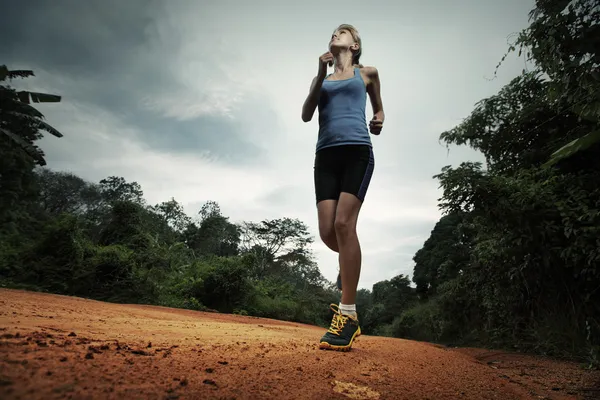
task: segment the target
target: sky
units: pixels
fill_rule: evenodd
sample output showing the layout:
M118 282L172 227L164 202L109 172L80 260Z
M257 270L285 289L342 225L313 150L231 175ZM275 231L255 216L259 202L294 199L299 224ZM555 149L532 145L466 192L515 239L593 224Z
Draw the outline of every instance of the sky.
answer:
M374 283L402 274L412 277L414 253L421 247L441 215L437 205L442 193L434 176L446 165L458 166L463 161L484 161L481 154L465 146L446 148L438 136L468 117L476 102L493 95L526 67L524 59L512 53L494 77L494 70L517 32L528 26L528 14L534 5L534 0L453 0L341 1L337 2L264 0L249 1L67 0L5 0L0 20L0 62L12 69L33 69L37 77L14 82L14 87L62 95L62 103L36 105L49 123L65 135L59 139L47 134L40 142L50 169L72 172L94 183L112 174L140 184L149 205L176 198L193 217L207 200L216 201L233 223L286 217L302 219L315 239L312 249L324 277L334 282L338 272L337 255L320 242L314 196L313 165L318 129L318 113L309 124L301 121L301 109L318 66L318 57L326 51L331 32L341 23L350 23L359 30L363 44L362 64L378 68L386 120L381 135L373 138L375 170L357 225L363 255L360 288L371 289ZM366 119L372 119L372 109L368 102Z

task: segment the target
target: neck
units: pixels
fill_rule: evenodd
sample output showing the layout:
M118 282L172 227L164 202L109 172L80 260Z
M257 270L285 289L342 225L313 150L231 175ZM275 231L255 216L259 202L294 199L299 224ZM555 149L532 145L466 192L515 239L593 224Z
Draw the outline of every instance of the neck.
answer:
M345 52L340 52L334 56L334 69L335 73L343 73L353 68L352 53L347 51Z

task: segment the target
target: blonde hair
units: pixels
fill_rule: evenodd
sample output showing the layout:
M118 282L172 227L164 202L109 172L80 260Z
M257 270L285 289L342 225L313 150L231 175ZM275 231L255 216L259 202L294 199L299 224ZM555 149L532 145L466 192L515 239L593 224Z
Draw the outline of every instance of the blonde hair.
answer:
M354 40L359 45L359 49L353 54L352 63L356 66L362 69L363 65L359 63L360 58L362 54L362 43L361 38L357 29L353 26L349 24L342 24L338 26L334 32L341 30L347 30L351 35Z

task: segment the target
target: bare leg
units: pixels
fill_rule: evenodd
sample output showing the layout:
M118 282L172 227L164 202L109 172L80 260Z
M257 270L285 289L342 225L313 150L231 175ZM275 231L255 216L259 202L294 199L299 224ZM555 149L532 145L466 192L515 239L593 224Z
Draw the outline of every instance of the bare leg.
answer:
M339 252L336 234L334 226L334 222L336 217L336 209L338 202L337 200L322 200L317 205L318 212L319 230L320 236L323 242L332 250L336 252Z
M348 193L342 192L337 205L334 226L338 244L342 284L343 288L341 302L343 304L355 304L357 288L360 275L361 265L361 250L356 230L358 216L362 203L356 196Z
M319 230L322 241L334 252L339 253L339 248L335 231L334 224L338 200L325 200L318 203L318 208ZM339 290L342 290L341 273L339 271L336 284Z

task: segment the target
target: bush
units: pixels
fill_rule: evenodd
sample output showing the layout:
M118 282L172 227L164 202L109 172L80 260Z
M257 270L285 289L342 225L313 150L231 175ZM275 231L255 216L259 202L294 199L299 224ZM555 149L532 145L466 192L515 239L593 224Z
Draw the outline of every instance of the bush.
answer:
M43 231L41 238L38 242L21 249L23 271L27 274L19 280L23 283L32 284L50 292L62 294L70 294L73 286L75 277L85 268L84 260L86 255L87 241L80 228L76 217L67 214L63 214L49 223Z
M201 281L201 286L197 287L199 293L198 300L207 307L216 309L220 311L231 312L239 306L243 306L251 290L251 287L248 276L248 270L240 257L215 257L196 263Z
M293 299L282 297L270 297L266 295L260 294L253 297L251 304L249 304L248 309L251 314L256 316L281 320L293 321L297 313L297 304Z
M417 305L405 311L398 317L394 319L391 330L394 337L425 341L430 341L437 342L443 335L443 319L437 304L434 300L429 302Z
M86 260L87 267L83 274L78 277L77 281L79 285L76 292L93 298L110 301L127 301L134 297L133 293L136 289L135 281L133 275L135 267L132 257L133 252L125 246L117 245L111 245L107 246L95 246L91 247L89 256Z

